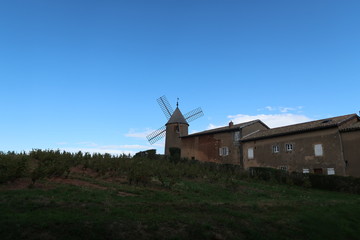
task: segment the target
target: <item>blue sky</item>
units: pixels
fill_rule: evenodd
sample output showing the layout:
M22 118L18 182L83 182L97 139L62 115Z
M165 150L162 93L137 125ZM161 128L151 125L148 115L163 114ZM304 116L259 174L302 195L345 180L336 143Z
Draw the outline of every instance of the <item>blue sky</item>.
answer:
M179 97L181 110L185 113L197 107L202 107L205 116L191 123L190 132L200 131L227 124L231 120L238 122L259 118L272 127L359 112L360 68L360 1L354 0L306 0L282 1L208 0L80 1L74 0L56 1L38 0L20 1L0 1L0 76L1 90L0 151L27 151L34 148L79 151L121 153L133 153L151 148L163 152L162 142L152 146L145 139L146 134L163 126L166 120L155 99L165 94L174 108Z

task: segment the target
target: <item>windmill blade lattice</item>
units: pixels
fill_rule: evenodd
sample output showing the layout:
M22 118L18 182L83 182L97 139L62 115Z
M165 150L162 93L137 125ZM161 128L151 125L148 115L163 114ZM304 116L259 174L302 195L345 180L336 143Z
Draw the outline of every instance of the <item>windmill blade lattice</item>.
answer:
M187 122L190 122L203 116L204 116L204 114L201 108L199 108L201 107L197 108L191 111L184 115L185 118Z
M166 126L164 126L162 127L157 130L156 130L147 136L148 141L152 144L153 144L162 138L165 137L166 131Z
M159 98L158 97L157 101L160 107L168 120L169 120L174 111L167 99L166 96L163 96Z

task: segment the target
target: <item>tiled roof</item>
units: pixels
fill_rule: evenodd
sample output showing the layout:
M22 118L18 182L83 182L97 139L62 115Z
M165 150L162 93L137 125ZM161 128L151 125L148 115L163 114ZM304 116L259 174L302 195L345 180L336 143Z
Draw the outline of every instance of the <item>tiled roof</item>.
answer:
M259 122L268 128L269 127L260 120L254 120L252 121L246 122L238 124L235 124L231 126L227 126L209 130L199 132L182 137L184 138L198 136L203 135L219 133L224 132L229 132L238 130L245 127L253 124Z
M178 123L185 124L189 125L188 124L186 120L181 112L177 106L176 110L175 110L166 124L167 126L167 124Z
M360 121L353 124L344 126L343 125L340 129L341 132L345 132L354 131L360 130Z
M242 141L249 141L253 140L273 137L298 133L311 131L328 128L337 127L344 123L348 120L358 116L355 114L346 115L330 118L324 119L308 122L292 125L265 130L260 131L248 136L243 138Z

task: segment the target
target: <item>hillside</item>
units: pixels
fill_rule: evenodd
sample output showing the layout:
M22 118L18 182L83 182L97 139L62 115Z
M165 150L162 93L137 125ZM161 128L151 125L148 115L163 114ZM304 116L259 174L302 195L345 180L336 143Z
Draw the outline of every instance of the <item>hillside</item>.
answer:
M338 239L357 239L360 234L360 195L317 190L250 179L244 176L237 178L230 174L224 175L218 170L202 170L200 176L178 175L173 183L169 174L156 177L152 176L145 180L146 174L129 181L128 175L112 174L78 165L70 168L67 176L54 176L41 178L32 184L31 178L24 177L0 185L0 239L190 239ZM183 168L186 165L164 162L162 167L173 168L166 173ZM144 162L149 160L142 159L136 166L147 166ZM160 165L158 161L152 159L154 167Z

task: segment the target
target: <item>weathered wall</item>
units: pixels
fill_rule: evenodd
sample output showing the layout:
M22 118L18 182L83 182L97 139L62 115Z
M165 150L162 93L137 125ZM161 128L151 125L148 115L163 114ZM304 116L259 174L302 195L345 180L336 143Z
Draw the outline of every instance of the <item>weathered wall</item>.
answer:
M262 124L260 122L256 122L256 123L250 125L243 128L242 131L242 137L245 136L246 136L257 131L261 130L265 130L269 129L267 128Z
M235 159L239 159L239 153L238 146L235 147L232 140L233 132L226 132L228 133L202 135L189 138L182 139L182 156L191 159L195 159L201 161L207 162L226 163L238 164ZM228 146L229 150L229 156L219 156L219 148Z
M175 123L171 124L167 124L166 126L166 130L165 149L165 155L170 155L169 149L172 147L181 148L181 136L187 136L188 134L188 125L184 124L180 124Z
M343 144L344 159L347 163L346 170L346 174L350 176L359 177L360 177L360 130L355 130L357 131L345 132L341 133L342 140Z
M200 161L209 162L213 162L225 164L242 164L241 157L242 156L241 147L239 141L235 141L235 132L239 131L239 129L234 128L229 131L225 132L202 135L192 137L182 138L182 157L185 157L189 159L195 159ZM249 126L245 127L240 130L240 138L243 134L244 131L247 134L254 131L266 129L266 127L260 123L256 123ZM223 147L228 147L230 153L226 156L220 156L219 152L219 148Z
M319 130L306 133L301 133L284 136L274 137L267 139L258 140L246 142L243 143L243 152L244 166L245 168L254 167L268 167L279 168L283 166L286 166L289 172L295 171L298 172L302 172L304 168L309 169L311 173L316 169L323 169L323 173L327 174L327 168L334 168L337 175L345 175L345 163L342 154L341 138L337 128L333 128L331 129ZM315 156L314 147L315 144L322 144L323 148L323 156ZM248 148L254 148L254 159L248 159ZM291 152L287 152L284 145L288 143L293 144L294 148ZM273 153L273 145L277 145L281 148L279 153Z

